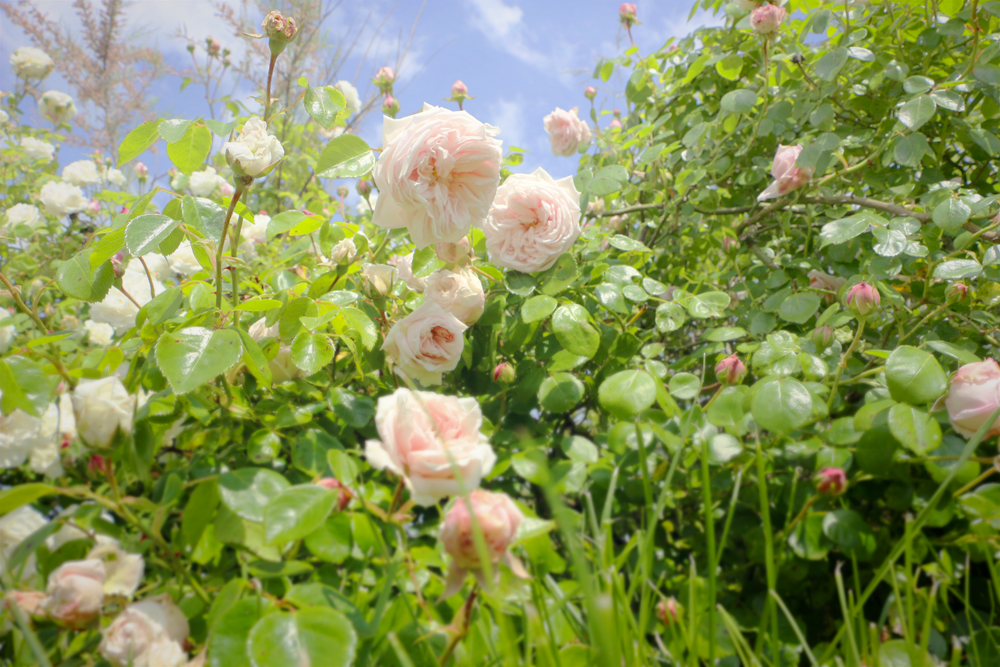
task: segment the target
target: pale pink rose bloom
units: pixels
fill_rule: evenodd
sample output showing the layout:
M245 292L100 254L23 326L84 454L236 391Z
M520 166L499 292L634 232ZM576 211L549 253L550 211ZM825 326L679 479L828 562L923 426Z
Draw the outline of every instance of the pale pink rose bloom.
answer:
M434 303L453 315L467 325L471 326L481 317L485 309L485 294L481 281L471 269L463 268L455 271L444 269L437 270L427 277L424 292L424 299Z
M549 135L552 152L558 156L570 157L576 154L581 144L589 144L591 140L591 132L587 123L578 117L576 106L568 111L558 108L543 118L544 127Z
M167 593L128 605L111 624L102 630L103 638L98 648L99 653L116 667L175 667L187 663L187 656L183 652L183 644L189 633L187 618Z
M580 194L574 186L572 177L555 180L543 169L539 168L533 174L512 174L500 188L483 228L486 246L495 265L504 268L529 273L542 271L551 267L561 254L569 250L582 231L579 223L581 215L579 204Z
M967 438L971 437L1000 405L1000 367L992 357L982 361L961 366L951 381L950 390L945 402L951 423L956 432ZM991 425L985 437L1000 436L1000 418Z
M104 585L106 574L103 563L99 560L88 559L79 561L66 561L49 575L46 590L46 597L42 605L49 617L61 623L72 626L79 626L89 621L100 613L104 597Z
M478 526L485 544L485 555L489 562L495 579L500 572L496 566L501 562L505 564L519 577L527 578L527 574L519 560L510 553L509 549L524 518L521 512L510 498L505 493L492 493L478 488L468 494L467 498L460 497L455 499L446 515L440 535L446 551L453 559L442 598L450 597L460 589L467 573L471 571L484 588L490 588L493 582L486 579L481 554L476 545L474 523Z
M417 277L413 275L412 266L414 255L412 252L405 255L398 255L391 258L388 263L395 267L399 279L404 281L409 289L416 292L423 292L427 278Z
M766 35L770 35L776 33L785 19L787 13L785 9L776 5L766 3L754 8L750 15L750 22L753 30L759 34Z
M758 201L763 201L784 195L797 189L808 183L814 172L814 168L796 168L796 162L804 146L799 145L792 146L779 145L774 158L771 171L774 181L756 197Z
M487 438L481 431L483 418L478 402L473 398L462 398L400 388L390 395L378 399L375 421L380 440L370 439L365 442L365 457L375 469L390 471L403 477L414 502L429 507L442 498L470 491L478 487L483 476L491 471L497 459Z
M609 125L609 129L620 129L622 128L622 124L620 120L621 119L616 118L611 121Z
M830 292L826 297L827 301L831 302L836 299L840 289L846 282L846 280L815 269L809 271L807 275L809 279L809 286L814 289Z
M126 552L116 544L111 543L100 545L91 550L87 559L103 562L106 575L104 586L105 594L131 597L138 588L142 581L144 573L144 560L142 555Z
M373 223L387 229L406 227L415 246L420 249L439 242L457 242L466 235L471 227L481 226L499 185L503 142L494 138L500 130L477 120L466 111L452 111L425 104L423 112L401 119L384 118L383 150L373 170L373 178L380 192L373 215Z
M463 332L467 329L465 324L433 302L427 302L393 325L386 337L382 348L395 362L398 367L396 372L425 385L441 385L443 373L456 369L464 348Z
M435 251L438 258L442 261L449 264L464 264L471 256L471 247L468 238L464 238L455 243L444 242L435 244Z

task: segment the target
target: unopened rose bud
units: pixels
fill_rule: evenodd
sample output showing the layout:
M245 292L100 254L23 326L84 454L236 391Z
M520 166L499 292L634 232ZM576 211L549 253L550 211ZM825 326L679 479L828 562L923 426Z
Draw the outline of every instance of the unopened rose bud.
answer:
M207 44L206 48L209 55L214 57L218 55L221 51L221 44L218 40L208 37L206 40Z
M344 239L336 244L331 251L331 258L333 262L339 265L348 265L353 261L357 254L357 249L354 243L351 239Z
M149 174L149 170L147 166L140 162L135 164L134 169L135 174L140 181L143 181L147 179Z
M589 100L593 101L595 98L597 93L596 89L592 86L587 86L584 92L584 96Z
M728 236L723 238L723 251L727 254L731 255L738 251L740 247L738 240Z
M435 244L435 251L439 259L444 262L451 264L459 264L464 263L470 256L471 247L468 238L463 238L455 243L442 242Z
M832 343L834 339L834 330L828 325L824 325L817 328L811 333L811 339L816 348L817 352L821 353L827 349Z
M322 478L314 483L328 489L338 491L338 511L343 511L349 504L354 494L346 487L341 484L336 478Z
M98 215L100 212L100 203L97 199L92 199L87 206L86 210L89 215L94 216Z
M349 193L349 189L344 185L340 185L337 189L337 195L342 199L346 197Z
M295 21L290 17L285 17L278 11L276 10L269 13L263 20L261 25L265 35L269 38L269 46L272 57L276 56L284 50L288 43L292 41L297 33L297 27Z
M620 22L627 28L628 28L637 23L637 9L635 3L623 3L620 7L619 12Z
M126 214L130 213L130 209L127 207L123 206L119 212L119 214Z
M767 36L777 33L786 16L786 10L782 7L768 3L766 3L752 10L750 17L750 24L755 32L762 35Z
M861 282L851 287L846 296L846 305L848 310L857 317L862 317L866 316L873 310L879 306L880 300L880 296L878 291L875 287L864 282Z
M970 289L965 283L951 283L946 287L945 292L946 299L950 303L955 303L964 301L970 297Z
M452 98L457 99L466 99L468 96L468 90L466 85L460 80L456 80L451 89Z
M514 367L508 362L502 362L497 365L493 372L493 381L503 384L511 384L516 378L516 372Z
M187 48L188 52L193 53L194 53L195 49L195 45L193 44L188 44L186 48Z
M92 455L87 464L87 471L89 476L100 478L104 476L105 464L105 458L99 455Z
M814 484L818 493L835 497L841 495L846 491L848 484L847 477L845 471L839 468L830 467L820 470L814 477Z
M675 598L671 597L666 600L660 602L657 606L657 615L659 619L667 628L677 622L679 605Z
M613 110L613 115L616 119L621 117L621 113L620 109L616 108L614 109Z
M716 376L720 383L724 385L734 385L741 382L746 373L746 367L737 355L733 354L725 358L718 363L715 369Z
M382 110L384 114L392 118L397 114L400 108L398 101L391 95L387 95L383 101Z
M393 85L396 79L396 75L392 67L385 66L378 70L375 76L372 80L373 84L384 94L391 94Z
M356 187L356 191L363 197L367 197L371 193L372 189L372 184L368 181L363 179L358 181Z
M615 118L609 123L609 129L620 129L622 128L622 124L620 120L621 119Z

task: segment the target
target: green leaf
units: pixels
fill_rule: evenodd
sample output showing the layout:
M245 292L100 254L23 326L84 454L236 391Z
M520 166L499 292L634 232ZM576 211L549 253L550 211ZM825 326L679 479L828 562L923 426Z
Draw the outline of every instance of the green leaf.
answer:
M652 252L647 246L637 240L631 238L620 234L616 234L609 239L609 243L611 246L623 251Z
M601 168L587 184L587 191L590 195L599 197L609 195L620 191L628 181L628 173L625 168L619 165L613 165Z
M293 614L281 611L266 615L256 623L250 633L247 643L253 667L280 667L299 666L348 667L353 664L357 645L357 637L354 627L343 613L327 606L313 606L301 610Z
M186 394L227 371L241 360L243 349L239 334L233 329L214 330L201 327L193 327L172 333L164 334L156 344L156 356L158 365L176 394Z
M532 275L513 271L508 271L504 278L505 285L509 292L519 296L526 297L533 293L537 287L537 281Z
M153 325L158 325L171 319L182 305L184 301L184 294L180 287L171 287L159 293L140 310L136 319L137 327L141 327L146 321Z
M677 330L683 325L686 320L686 316L684 310L678 303L668 302L658 306L655 315L656 326L658 331L668 333Z
M856 215L829 222L824 225L820 233L821 243L821 248L830 245L835 245L843 243L856 237L867 230L871 224L871 219L865 215Z
M909 167L918 167L924 155L929 154L933 155L926 138L922 133L916 132L898 140L894 149L894 156L896 161L901 165Z
M525 301L521 309L521 317L524 322L529 323L543 320L550 316L559 304L553 297L542 295L538 295Z
M693 295L684 303L691 317L700 319L723 316L726 309L729 305L731 301L731 297L724 292L709 292L701 294Z
M542 383L538 391L539 402L542 408L554 414L561 414L569 411L577 405L583 398L585 394L585 387L581 381L571 374L567 373L558 373L545 379Z
M303 538L315 530L326 520L338 498L338 494L324 487L313 484L304 484L286 489L271 500L264 510L265 539L268 544L276 545L294 541Z
M154 120L142 124L130 131L123 140L119 148L119 157L117 165L119 167L137 157L150 148L159 138L158 126L164 121Z
M798 523L793 531L788 537L788 544L799 558L816 561L825 559L832 545L830 541L823 532L823 514L810 514Z
M253 596L236 602L218 620L208 638L208 667L257 667L250 662L249 648L249 636L252 629L263 616L269 612L272 604L266 597Z
M173 143L182 139L190 127L195 122L192 120L176 119L162 120L158 125L157 129L159 136L169 143Z
M668 388L671 396L683 400L691 400L697 397L700 393L702 386L701 380L698 376L691 373L683 372L674 375L669 381Z
M946 261L939 264L935 267L933 274L935 278L950 280L956 280L978 276L982 272L983 268L975 259L956 259Z
M965 349L953 344L942 341L929 341L925 344L931 348L940 353L953 358L964 364L976 363L982 360L979 357Z
M902 106L898 112L900 121L908 128L913 131L917 130L932 119L935 113L936 106L932 98L927 95L922 95L911 100Z
M926 93L934 87L935 81L925 76L916 75L906 78L903 82L904 91L908 94L914 95Z
M329 337L322 334L312 334L304 330L299 332L293 341L291 348L291 358L293 363L309 375L313 375L330 363L334 354L334 347Z
M940 424L928 414L918 409L903 403L898 403L889 410L888 422L891 433L897 441L919 456L923 456L940 446L942 439Z
M109 261L104 262L95 269L91 269L90 257L94 252L94 248L88 248L61 263L56 273L57 284L68 296L92 303L102 301L112 286L114 279L114 270Z
M219 478L219 490L222 501L232 512L249 521L258 522L264 521L265 508L273 498L290 487L289 482L281 475L275 471L263 468L244 468L224 473Z
M305 538L305 544L312 554L325 561L341 565L350 556L353 546L353 540L351 520L348 514L338 513L330 517Z
M247 332L241 329L237 329L243 348L243 353L242 360L245 366L263 387L269 388L273 381L273 376L267 359L259 345Z
M731 81L739 79L743 66L743 58L736 54L730 54L715 64L716 71L724 78Z
M853 555L861 560L866 560L871 557L876 547L876 539L872 529L857 512L850 510L837 510L827 513L824 518L822 526L824 534L838 546L845 553Z
M349 331L353 337L360 341L365 348L369 350L373 349L378 340L378 330L375 324L364 311L354 307L346 307L341 309L341 313L350 328Z
M815 73L818 78L827 82L833 82L847 61L849 56L847 49L842 46L826 54L817 61L814 68Z
M317 161L315 172L317 177L326 179L339 178L357 178L365 175L371 170L375 163L375 156L365 141L356 135L352 134L344 134L331 140L321 153Z
M31 503L40 498L57 492L56 488L47 484L39 483L26 483L0 490L0 516L12 511L24 505Z
M948 384L944 371L932 354L914 347L904 345L896 348L887 360L885 369L886 379L890 394L894 400L915 405L923 405L933 402L947 390Z
M704 340L715 342L726 342L739 339L745 337L747 334L746 330L740 327L721 327L708 330L704 336Z
M90 271L93 271L119 253L125 246L125 227L123 226L106 233L93 247L93 252L89 258ZM123 213L123 217L128 215Z
M784 377L776 379L764 379L759 382L763 386L755 387L751 407L752 414L758 425L770 431L781 433L788 433L800 427L807 422L812 412L812 396L809 391L802 383L790 378Z
M552 329L563 349L575 354L592 358L597 351L600 343L600 336L590 323L590 315L581 305L571 303L560 307L555 312L552 318Z
M304 98L304 107L311 117L324 128L328 129L333 126L339 112L346 109L342 93L338 99L331 95L331 91L340 92L331 87L316 88L309 86L306 90Z
M781 318L787 321L799 324L805 324L818 310L821 304L821 299L818 294L811 292L800 292L791 296L782 302L779 308L778 313Z
M192 226L216 244L220 244L226 212L216 203L208 199L199 197L197 198L185 195L182 200L181 205L182 215L185 223Z
M722 98L720 104L722 110L728 113L733 114L749 113L756 104L758 97L755 91L747 89L738 89L726 93Z
M181 222L165 215L155 214L147 214L131 219L125 229L125 241L131 254L136 257L142 256L154 250Z
M211 152L212 142L212 133L205 125L191 125L180 139L167 145L167 154L169 158L178 169L185 174L189 175L201 167Z
M656 400L657 392L657 385L653 377L644 371L638 370L628 370L619 372L604 380L598 389L598 399L601 405L619 419L629 419L652 406Z
M205 119L204 121L207 127L217 136L221 138L228 139L236 125L237 121L224 122L211 119Z
M971 215L971 210L967 203L961 198L949 198L936 206L932 213L932 220L940 228L949 233L953 233L959 230L969 219Z
M540 291L547 295L554 295L560 293L568 287L577 279L579 272L575 257L570 253L563 253L551 267L537 277Z

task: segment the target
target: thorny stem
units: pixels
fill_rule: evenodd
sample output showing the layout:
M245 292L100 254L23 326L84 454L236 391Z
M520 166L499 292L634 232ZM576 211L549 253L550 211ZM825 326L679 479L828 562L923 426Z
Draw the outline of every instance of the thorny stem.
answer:
M471 592L465 603L459 612L459 621L461 625L460 631L456 632L450 639L449 642L438 661L441 666L445 665L460 641L468 634L471 618L472 607L477 596L478 590L475 586Z
M240 198L249 184L238 182L236 191L234 193L224 221L223 229L217 250L216 260L216 308L221 310L223 297L222 280L222 261L225 243L231 218L237 203Z
M827 403L828 412L831 409L837 395L837 391L842 374L847 365L847 361L855 349L863 333L867 319L862 317L859 321L859 325L852 343L842 357L838 367Z

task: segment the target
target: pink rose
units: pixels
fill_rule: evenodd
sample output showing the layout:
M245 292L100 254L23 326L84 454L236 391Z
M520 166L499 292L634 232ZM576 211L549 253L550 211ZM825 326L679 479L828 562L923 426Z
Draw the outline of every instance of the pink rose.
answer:
M971 437L986 421L1000 405L1000 367L992 357L982 361L961 366L951 381L950 390L945 402L951 423L956 432L967 438ZM1000 418L990 428L985 437L1000 436Z
M442 384L442 374L456 368L464 348L463 332L467 329L465 324L433 302L425 302L420 307L394 324L386 336L382 348L395 362L398 367L397 372L425 385Z
M459 242L473 226L480 227L499 186L502 142L493 137L500 131L492 126L482 123L466 112L425 105L423 112L398 120L385 118L383 129L383 150L373 170L373 178L380 192L373 216L374 224L387 229L406 227L415 246L420 249L439 242Z
M46 591L46 597L42 605L49 617L63 624L71 626L81 626L97 616L101 610L104 597L104 585L106 574L104 565L100 560L90 559L78 561L66 561L49 575Z
M593 101L595 98L597 93L596 89L592 86L587 86L584 92L584 96L589 100Z
M864 282L860 282L851 287L848 291L845 300L847 309L857 317L863 317L879 306L880 300L880 295L878 291L875 287Z
M619 14L621 22L627 26L629 26L637 20L637 9L635 3L624 3L620 5Z
M821 469L814 477L814 484L818 493L822 495L838 496L843 494L847 490L848 482L846 473L843 469L832 467Z
M112 664L121 667L183 667L187 662L187 654L182 650L189 633L188 621L169 595L163 594L128 605L111 624L102 630L103 638L98 648L99 653Z
M372 81L383 93L392 93L392 87L396 79L396 75L392 67L386 66L382 66L377 72Z
M807 273L810 288L831 293L826 295L827 301L832 302L838 294L841 287L846 283L845 279L831 275L821 271L813 269Z
M415 503L424 506L431 506L440 499L477 488L483 476L489 473L497 459L487 438L481 431L483 418L478 402L473 398L461 398L399 388L392 395L379 397L375 419L380 440L368 439L365 444L365 455L370 465L379 470L386 469L403 477Z
M808 183L814 172L814 168L796 168L796 162L803 148L801 145L791 146L779 145L774 158L771 171L774 181L756 197L758 201L763 201L784 195L797 189ZM773 7L773 5L765 5L765 7Z
M750 15L750 22L753 30L759 34L766 35L771 35L777 32L784 20L787 12L784 8L772 4L766 3L754 8Z
M451 89L451 95L453 100L463 100L468 98L468 87L460 80L456 80Z
M622 128L622 124L620 120L618 118L614 118L609 124L609 129L620 129Z
M574 186L572 176L555 181L544 169L539 168L533 174L512 174L499 189L483 229L493 263L500 267L530 273L546 270L554 264L560 255L570 249L582 231L579 222L581 215L579 204L580 194Z
M734 385L740 383L746 373L746 367L735 353L725 358L718 363L715 369L716 376L720 383L727 385Z
M578 117L576 107L568 111L557 107L553 112L544 117L544 127L549 135L553 155L570 157L576 154L581 144L589 144L591 140L591 132L587 123Z
M485 294L480 280L472 270L466 268L455 271L441 269L428 276L424 290L424 299L434 303L470 327L482 316L485 308Z
M467 498L460 497L455 499L447 513L441 531L440 538L447 552L453 559L443 597L449 597L460 589L467 573L471 571L484 588L489 588L491 582L485 579L481 555L486 557L492 567L503 562L519 577L528 578L522 564L508 551L525 516L505 493L493 493L479 489L468 494ZM483 538L485 553L481 553L476 544L474 522ZM494 567L494 575L500 574Z

